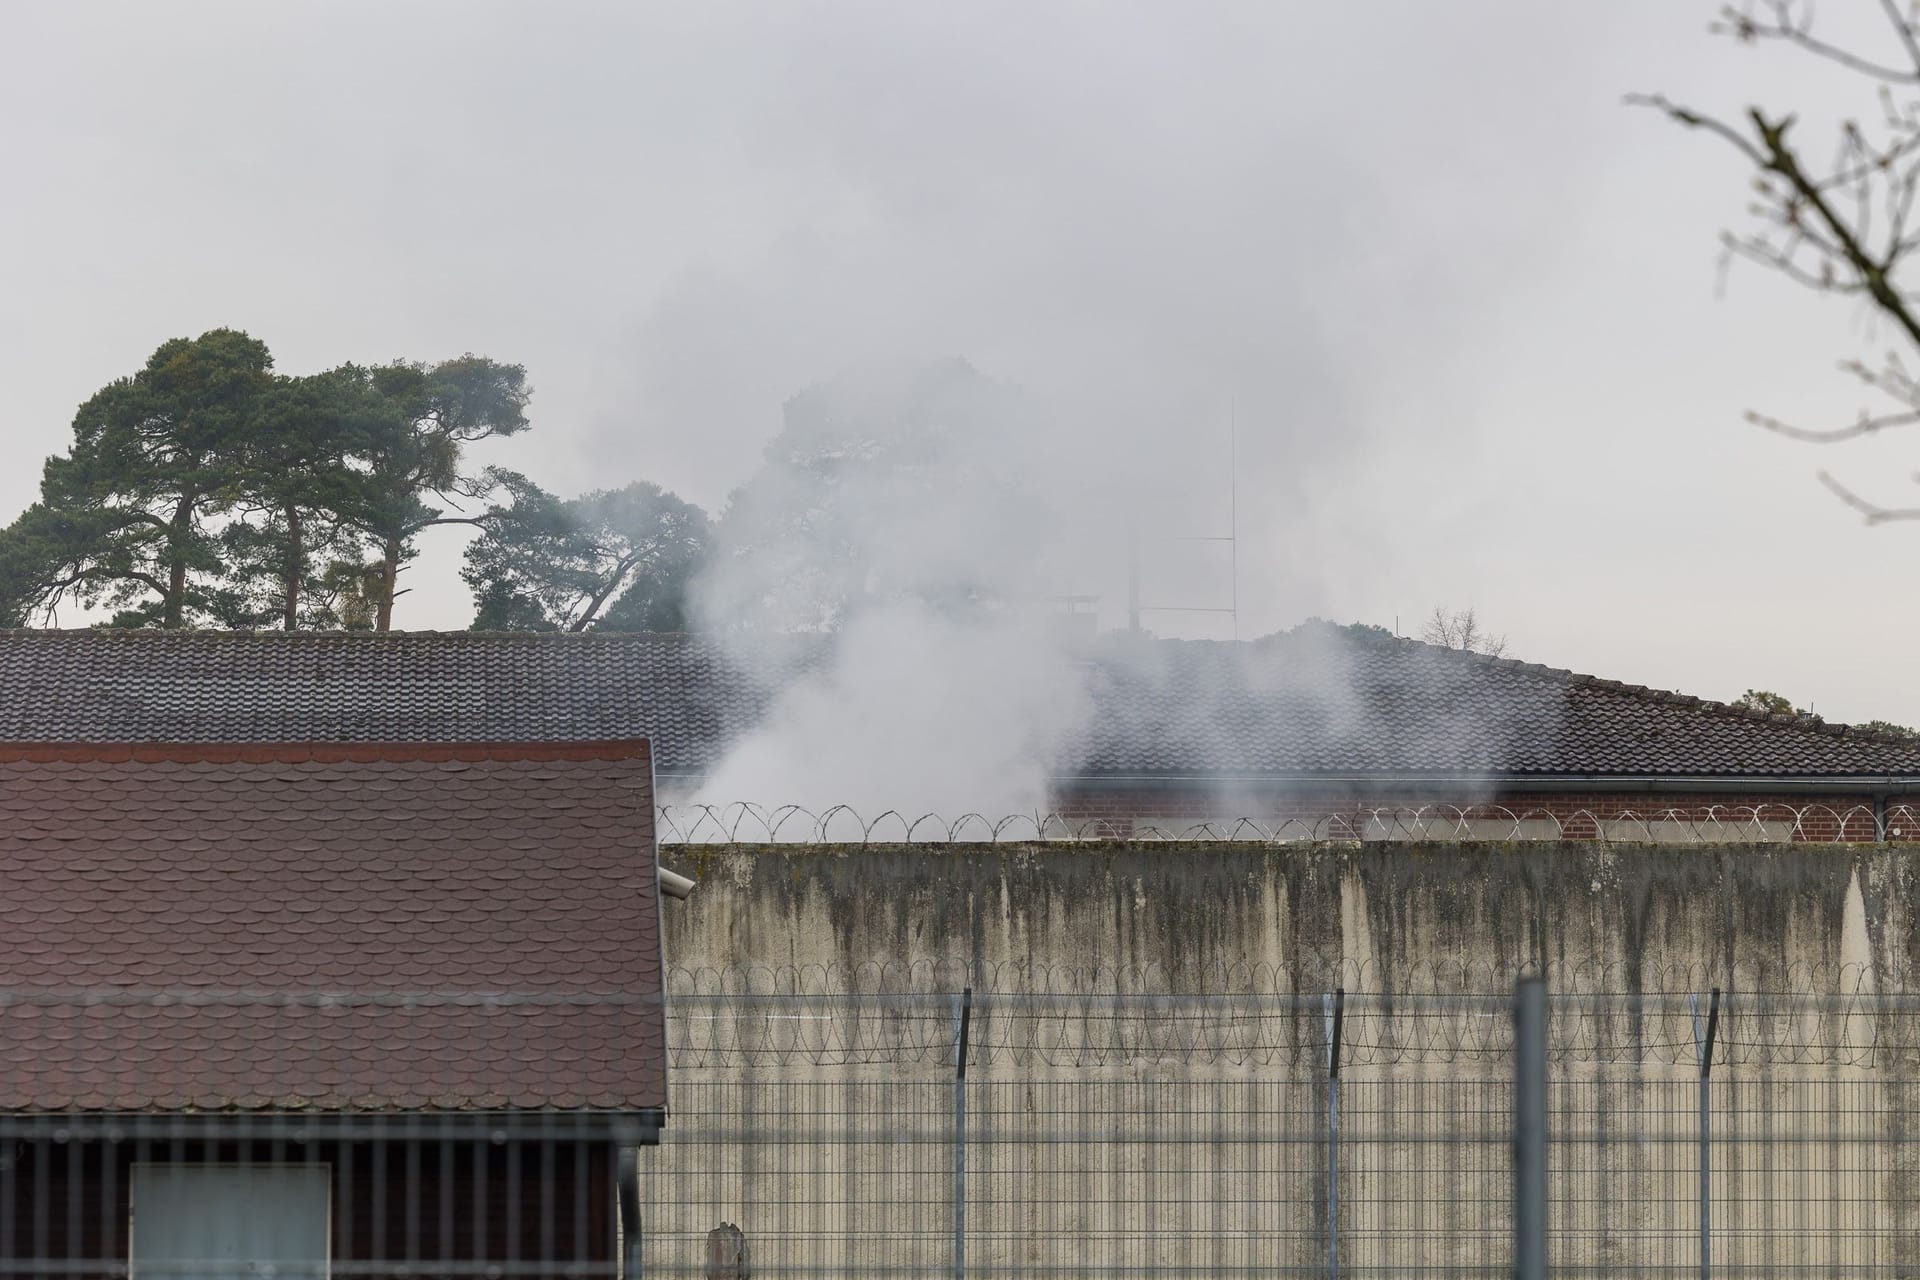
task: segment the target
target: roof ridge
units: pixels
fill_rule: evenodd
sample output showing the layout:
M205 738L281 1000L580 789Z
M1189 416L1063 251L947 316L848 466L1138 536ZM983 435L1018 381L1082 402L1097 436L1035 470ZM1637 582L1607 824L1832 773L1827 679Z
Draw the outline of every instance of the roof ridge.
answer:
M95 762L293 763L369 762L418 763L469 761L645 760L651 753L649 739L635 739L538 742L170 742L0 742L0 763Z
M1821 735L1888 744L1911 744L1913 740L1901 735L1803 713L1772 713L1718 700L1508 657L1455 649L1410 637L1381 638L1355 635L1336 624L1325 624L1353 637L1360 644L1381 645L1394 643L1450 656L1448 660L1514 669L1536 679L1552 679L1568 684L1621 693L1649 702L1697 709L1708 714L1754 721L1765 721Z
M485 751L485 744L461 739L613 741L650 733L672 769L701 767L750 726L790 659L812 659L825 635L783 633L765 654L733 655L725 637L681 632L324 631L72 628L0 630L0 664L21 677L0 708L0 739L49 743L118 740L233 742L250 737L388 743L425 740L456 750ZM1681 735L1735 739L1712 749L1758 762L1809 756L1839 768L1852 758L1920 762L1920 743L1903 735L1806 717L1776 716L1724 702L1508 657L1467 652L1367 628L1315 621L1249 641L1183 640L1110 632L1073 659L1120 673L1124 697L1159 698L1155 683L1188 670L1205 679L1215 663L1286 662L1291 650L1323 642L1350 657L1356 681L1430 682L1436 695L1474 702L1476 716L1547 715L1522 704L1568 701L1590 690L1634 734L1657 721ZM1540 723L1526 728L1525 742L1486 739L1459 750L1556 762L1664 760L1681 747L1626 746L1588 717L1585 742ZM1221 742L1183 741L1174 752L1307 750L1294 731L1247 723L1221 729ZM1136 739L1103 743L1131 759L1171 760L1168 741L1143 724ZM1399 745L1343 742L1338 749L1393 756ZM458 706L432 680L460 680ZM1129 678L1133 653L1155 658ZM1337 674L1302 674L1325 685ZM222 679L229 667L245 679Z
M165 640L191 637L241 640L348 639L378 641L426 638L469 639L511 639L553 643L591 639L648 639L698 641L708 639L687 631L627 631L597 630L577 631L439 630L394 630L384 631L337 629L149 628L74 627L68 628L14 628L0 628L0 639L48 636L59 637L102 637Z

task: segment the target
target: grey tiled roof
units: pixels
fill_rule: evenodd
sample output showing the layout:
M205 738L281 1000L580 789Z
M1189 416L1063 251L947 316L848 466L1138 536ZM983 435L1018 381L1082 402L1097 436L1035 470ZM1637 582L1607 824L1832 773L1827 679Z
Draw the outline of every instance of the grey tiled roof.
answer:
M1093 701L1102 714L1082 753L1080 767L1088 772L1271 774L1444 774L1750 777L1920 774L1920 743L1792 716L1767 716L1711 701L1537 665L1458 652L1407 640L1357 635L1340 627L1310 625L1248 644L1163 641L1115 645L1093 669Z
M1083 667L1093 710L1089 725L1055 766L1062 773L1146 775L1451 774L1749 777L1920 774L1920 745L1791 717L1764 717L1717 703L1544 667L1313 625L1244 644L1111 638L1090 650ZM412 633L30 632L0 632L0 741L234 741L514 742L652 739L662 774L698 773L718 763L728 743L756 722L778 682L765 665L743 672L709 641L674 635Z
M698 769L715 760L716 747L753 724L763 700L751 682L730 673L717 649L682 636L437 633L237 633L206 631L0 631L0 741L319 742L531 742L654 739L661 770Z

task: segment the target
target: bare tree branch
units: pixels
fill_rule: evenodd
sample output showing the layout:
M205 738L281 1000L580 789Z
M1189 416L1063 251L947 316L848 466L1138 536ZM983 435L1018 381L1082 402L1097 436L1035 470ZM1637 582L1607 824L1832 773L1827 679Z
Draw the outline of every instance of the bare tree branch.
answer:
M1823 254L1820 271L1816 273L1800 265L1775 247L1756 239L1742 240L1729 236L1725 240L1726 248L1733 254L1778 272L1811 290L1846 295L1855 295L1866 291L1864 284L1845 281L1837 277L1832 270L1832 263L1840 258L1839 253Z
M1904 508L1888 508L1869 502L1838 481L1828 472L1822 471L1817 474L1820 483L1847 505L1862 514L1866 524L1871 526L1896 521L1920 520L1920 507Z
M1812 6L1802 6L1803 20L1796 24L1792 19L1793 4L1769 0L1767 6L1775 15L1770 21L1754 17L1752 4L1737 9L1732 5L1725 5L1713 29L1745 42L1775 40L1792 44L1815 55L1862 74L1895 83L1920 83L1920 49L1914 45L1915 35L1911 24L1899 12L1894 0L1881 0L1882 6L1912 59L1912 66L1905 68L1888 65L1815 37L1811 31Z
M1831 428L1803 428L1761 411L1746 414L1749 423L1798 441L1830 445L1920 424L1920 384L1902 360L1920 352L1920 289L1914 288L1914 263L1920 244L1920 103L1920 8L1903 0L1878 0L1885 45L1879 51L1846 46L1816 31L1816 8L1809 0L1744 0L1723 5L1712 29L1747 44L1766 41L1785 44L1871 80L1878 113L1844 120L1838 128L1828 165L1810 165L1794 134L1797 112L1750 106L1740 122L1715 117L1655 94L1632 97L1628 102L1654 107L1683 127L1709 133L1735 148L1755 169L1751 227L1746 233L1722 232L1723 263L1737 258L1759 264L1814 292L1864 299L1870 316L1892 323L1899 336L1878 370L1852 360L1841 367L1891 406L1862 406L1851 423ZM1878 506L1821 471L1820 483L1872 524L1920 518L1920 509Z
M1748 113L1767 155L1766 168L1784 178L1815 212L1839 250L1858 275L1878 306L1906 332L1909 339L1920 346L1920 323L1902 295L1890 285L1887 277L1891 262L1875 259L1853 228L1840 218L1814 183L1805 174L1786 139L1795 117L1788 115L1770 123L1756 107Z
M1813 429L1797 427L1767 415L1750 411L1745 416L1747 421L1774 433L1805 442L1825 444L1842 442L1874 434L1886 428L1920 424L1920 411L1871 417L1863 413L1857 422L1849 426L1827 429Z
M1883 11L1907 52L1910 61L1916 73L1920 75L1920 33L1916 32L1914 23L1902 13L1896 0L1880 0Z
M1444 648L1498 657L1504 655L1507 645L1505 636L1493 636L1479 625L1475 609L1450 610L1437 605L1423 627L1422 638L1425 642Z
M1628 94L1624 101L1629 105L1650 107L1663 113L1686 127L1704 129L1719 136L1739 150L1758 166L1765 167L1765 158L1744 136L1723 121L1681 106L1658 94Z

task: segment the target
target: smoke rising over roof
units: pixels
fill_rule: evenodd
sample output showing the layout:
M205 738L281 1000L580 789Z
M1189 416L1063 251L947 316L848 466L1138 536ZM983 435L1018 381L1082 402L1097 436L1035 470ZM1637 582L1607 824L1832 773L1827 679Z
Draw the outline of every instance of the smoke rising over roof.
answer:
M1619 105L1624 92L1661 87L1711 108L1819 98L1828 86L1761 52L1726 49L1701 33L1718 0L1623 0L1604 9L1470 0L1452 4L789 5L754 11L721 5L258 4L187 0L166 6L16 6L0 46L0 144L15 195L0 210L0 375L11 395L0 514L27 504L40 458L63 447L74 405L172 336L237 325L268 340L285 370L474 350L529 367L534 430L488 457L564 494L646 478L716 511L754 472L788 397L854 369L922 367L957 354L1035 407L1047 470L1017 492L1075 504L1056 530L1041 589L1102 596L1106 626L1122 620L1126 569L1112 520L1081 529L1086 508L1139 513L1155 602L1213 604L1227 593L1217 561L1166 537L1221 533L1229 416L1240 426L1243 636L1269 633L1310 615L1410 625L1436 604L1472 605L1525 656L1720 697L1771 687L1834 718L1920 722L1920 684L1900 679L1914 623L1910 531L1867 533L1821 498L1806 451L1741 429L1747 406L1816 417L1834 408L1830 360L1855 344L1846 309L1807 310L1783 288L1736 272L1716 304L1713 233L1739 216L1739 196L1697 142ZM415 570L401 625L458 628L472 616L452 533ZM1912 470L1911 442L1889 438L1848 455L1861 469ZM1881 623L1835 639L1835 617L1863 606ZM1192 616L1158 623L1193 638L1229 634Z
M829 630L824 659L778 689L763 720L706 781L700 796L707 803L900 806L1017 812L1046 806L1048 767L1088 716L1080 671L1051 623L1046 596L1065 569L1058 559L1069 529L1086 534L1114 522L1083 494L1059 484L1060 451L1078 425L956 361L862 369L793 397L761 470L731 499L709 567L696 584L695 610L705 632L730 649L743 671L772 670L766 649L785 654L795 631ZM1090 462L1083 476L1107 470Z

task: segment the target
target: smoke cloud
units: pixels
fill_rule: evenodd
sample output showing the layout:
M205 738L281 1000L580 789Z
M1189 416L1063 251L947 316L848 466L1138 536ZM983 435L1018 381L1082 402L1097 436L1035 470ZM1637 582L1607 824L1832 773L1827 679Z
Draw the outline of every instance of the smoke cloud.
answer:
M1412 625L1437 603L1473 606L1527 658L1719 698L1772 687L1834 719L1920 721L1920 683L1888 678L1909 666L1911 537L1865 531L1812 480L1823 464L1860 485L1913 470L1911 439L1891 433L1828 458L1741 425L1748 406L1816 425L1853 411L1831 362L1861 350L1855 315L1738 268L1716 302L1714 234L1743 216L1738 157L1621 103L1624 92L1658 89L1724 113L1757 101L1815 112L1873 110L1817 62L1704 35L1719 0L1619 0L1605 7L1531 4L881 4L269 5L200 0L184 5L14 5L0 60L11 196L0 208L1 367L11 404L0 514L31 502L42 458L67 446L74 405L173 336L237 325L270 342L284 370L472 350L529 367L536 429L486 456L563 495L644 478L717 512L779 426L781 400L864 359L963 355L1036 402L1078 407L1046 422L1045 438L1088 445L1022 491L1137 511L1166 535L1222 531L1229 412L1240 422L1242 636L1269 633L1310 615ZM428 538L401 615L408 628L464 628L474 605L459 576L461 533ZM1104 626L1124 621L1124 529L1064 530L1076 566L1066 590L1103 596ZM1141 538L1153 602L1214 604L1224 593L1219 565ZM1833 602L1868 600L1886 625L1854 632L1833 661ZM1206 616L1149 621L1184 636L1231 634ZM1711 588L1690 548L1712 545Z
M1059 452L1074 434L1070 422L959 360L915 366L897 364L854 371L792 398L759 472L730 500L713 565L696 585L696 614L746 675L779 685L763 724L741 742L702 788L701 803L798 804L817 813L844 804L870 816L882 812L1007 815L1046 807L1048 769L1083 731L1088 709L1084 673L1063 607L1068 531L1108 526L1059 483Z
M1442 768L1499 740L1501 725L1482 723L1464 663L1423 645L1385 662L1370 647L1405 643L1318 623L1249 643L1096 633L1095 601L1071 588L1082 577L1087 536L1117 561L1152 504L1152 478L1138 467L1150 436L1101 429L1107 417L1009 387L960 360L859 369L793 396L759 470L733 497L719 525L717 557L696 586L696 615L746 679L762 682L769 711L702 785L698 804L799 807L817 816L844 805L869 821L881 814L999 817L1047 811L1056 774L1136 772L1143 767L1253 779L1282 766L1335 772L1369 769L1384 747ZM1276 803L1271 784L1219 785L1212 817L1262 816ZM1432 728L1408 741L1409 723Z
M870 821L893 810L910 820L930 812L951 819L975 812L994 820L1012 814L1044 812L1048 807L1047 768L1082 730L1089 707L1083 675L1057 637L1029 616L958 621L912 603L894 602L873 607L850 620L820 667L797 678L777 695L763 724L738 743L695 800L705 804L798 805L817 815L844 804Z

